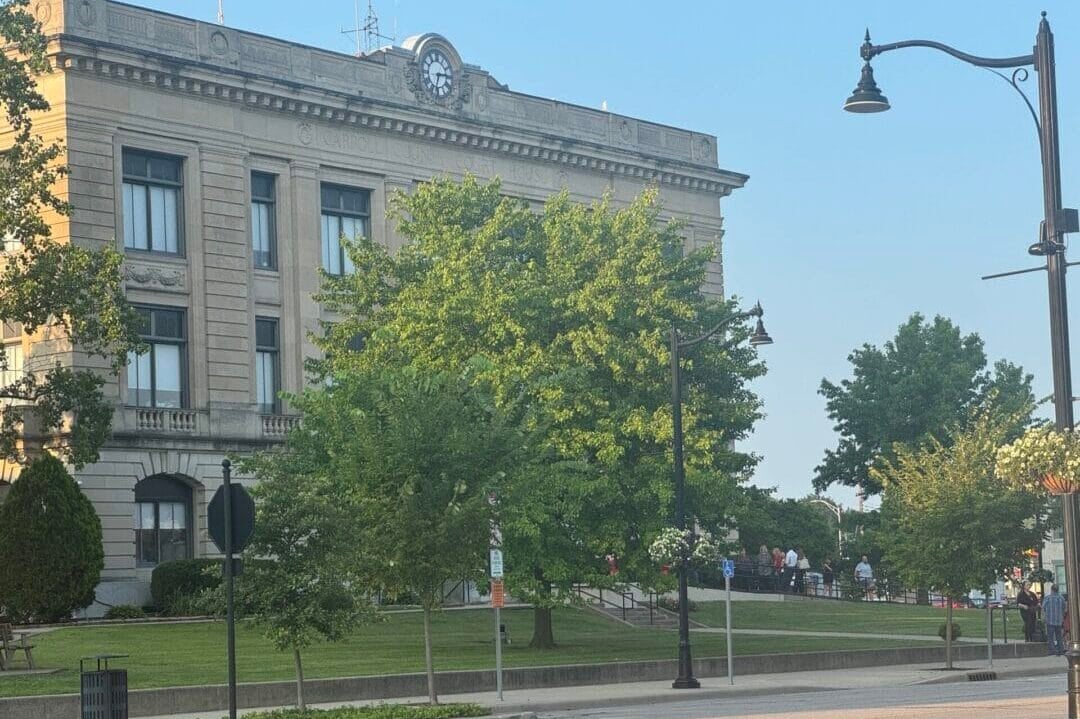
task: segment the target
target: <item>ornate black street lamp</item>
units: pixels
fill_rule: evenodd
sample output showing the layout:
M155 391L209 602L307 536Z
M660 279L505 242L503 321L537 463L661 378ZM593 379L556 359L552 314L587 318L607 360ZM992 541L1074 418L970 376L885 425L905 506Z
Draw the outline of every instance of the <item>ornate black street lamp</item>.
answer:
M676 527L685 534L686 528L685 501L685 472L683 454L683 434L681 410L681 376L680 359L682 351L701 344L734 322L753 317L757 318L755 330L748 341L753 347L770 344L774 341L766 332L761 318L765 312L758 302L752 309L729 316L701 335L687 340L682 340L673 321L670 335L671 351L674 474L676 499ZM688 594L687 576L688 572L688 557L683 556L678 565L679 616L679 655L678 678L672 683L675 689L699 688L700 684L693 674L689 635Z
M883 53L907 47L925 47L939 50L971 65L990 69L1004 79L1020 94L1034 119L1040 140L1044 199L1044 217L1039 238L1029 249L1030 254L1045 257L1049 289L1050 326L1056 427L1061 431L1073 428L1073 416L1066 290L1066 267L1064 234L1078 231L1077 210L1062 208L1054 48L1054 39L1043 11L1032 54L1007 58L987 58L970 55L938 42L913 40L873 46L868 31L859 53L865 62L857 88L844 104L844 110L859 113L873 113L887 110L891 106L874 81L870 60ZM1080 585L1077 532L1080 527L1080 509L1075 492L1062 495L1066 580L1071 626L1080 627ZM1068 718L1080 719L1080 632L1073 631L1068 650ZM1028 79L1028 66L1038 73L1038 112L1018 84ZM995 68L1013 68L1011 76L1002 75Z

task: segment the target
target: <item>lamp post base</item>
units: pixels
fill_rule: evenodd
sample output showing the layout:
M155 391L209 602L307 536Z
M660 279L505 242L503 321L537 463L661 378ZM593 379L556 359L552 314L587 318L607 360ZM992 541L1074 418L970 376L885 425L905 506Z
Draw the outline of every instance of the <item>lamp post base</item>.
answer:
M1078 719L1080 716L1080 651L1073 645L1067 652L1068 669L1067 672L1067 716L1070 719Z
M701 687L700 682L691 676L692 677L681 677L675 680L672 685L672 689L696 689Z

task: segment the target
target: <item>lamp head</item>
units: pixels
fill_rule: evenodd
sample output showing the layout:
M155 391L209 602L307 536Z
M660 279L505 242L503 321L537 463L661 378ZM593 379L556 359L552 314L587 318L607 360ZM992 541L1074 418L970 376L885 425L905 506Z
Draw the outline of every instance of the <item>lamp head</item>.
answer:
M867 60L862 69L860 79L852 94L845 102L842 108L846 111L856 113L873 113L882 112L890 109L890 105L886 97L882 94L875 81L869 60Z
M755 329L749 340L749 344L755 347L772 344L773 340L769 335L765 329L760 315L757 320Z

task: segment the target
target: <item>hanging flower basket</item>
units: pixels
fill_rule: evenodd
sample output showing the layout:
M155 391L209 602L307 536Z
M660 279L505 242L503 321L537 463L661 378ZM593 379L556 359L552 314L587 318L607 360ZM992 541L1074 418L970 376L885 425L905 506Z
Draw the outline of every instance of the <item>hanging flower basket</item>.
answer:
M998 448L996 455L996 473L1000 477L1032 490L1044 490L1050 494L1057 495L1080 492L1080 432L1073 430L1058 431L1049 426L1039 426L1028 430L1020 437L1011 443Z
M1051 495L1058 495L1074 493L1080 491L1080 483L1073 479L1063 476L1051 473L1043 474L1042 481L1043 486Z

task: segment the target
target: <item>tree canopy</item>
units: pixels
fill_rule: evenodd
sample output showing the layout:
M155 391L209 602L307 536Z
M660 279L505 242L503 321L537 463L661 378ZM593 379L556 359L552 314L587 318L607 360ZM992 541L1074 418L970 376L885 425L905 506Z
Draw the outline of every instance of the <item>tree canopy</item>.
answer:
M898 443L913 447L931 438L948 443L952 426L966 422L973 408L983 404L991 395L1001 411L1014 412L1033 407L1032 376L1004 359L995 363L992 371L986 370L987 360L981 338L975 333L965 335L948 319L937 315L931 322L916 312L899 328L895 337L880 348L866 343L848 356L854 376L836 384L824 378L819 392L827 399L827 412L840 436L837 448L826 451L824 461L817 467L813 486L821 491L834 483L863 488L869 496L881 492L881 485L872 469L895 457L893 446Z
M4 238L5 251L0 259L0 321L18 325L27 335L43 329L42 353L64 351L69 341L85 354L108 358L115 373L124 365L128 350L140 346L134 314L124 299L120 269L122 256L112 248L93 250L52 239L49 219L70 214L70 208L55 192L66 172L62 164L64 150L59 144L46 142L33 131L33 116L50 108L37 89L34 76L50 72L40 25L27 10L28 0L12 0L0 6L0 36L11 51L0 54L0 96L6 128L0 141L0 187L4 188L0 206L0 237ZM18 444L28 406L32 406L39 432L47 433L64 430L68 436L59 450L77 466L96 461L99 449L109 434L114 403L102 396L102 377L92 369L76 369L47 358L38 364L32 354L23 364L28 371L0 388L0 458L23 460ZM19 364L10 351L0 352L0 369L15 370Z
M540 436L532 460L512 476L500 500L508 583L515 596L538 603L536 644L551 643L547 610L556 602L552 589L577 582L610 583L604 556L615 554L623 571L639 578L659 573L646 555L649 542L672 514L670 380L668 338L672 321L688 334L704 330L734 312L734 303L714 300L702 290L711 249L685 253L678 225L661 222L656 192L647 192L626 207L616 208L606 199L589 206L572 202L565 193L552 197L536 212L525 201L503 196L500 184L467 177L461 183L437 178L393 199L393 212L406 243L394 254L365 237L347 245L357 273L327 280L320 300L336 314L319 343L327 358L311 367L319 375L331 376L342 368L414 365L453 372L479 357L486 363L475 379L491 386L495 403L527 432ZM736 485L749 475L756 458L732 449L731 442L745 436L759 415L759 403L745 383L765 371L749 347L706 342L686 360L684 378L688 503L704 526L722 525ZM746 339L750 328L734 322L729 338Z

